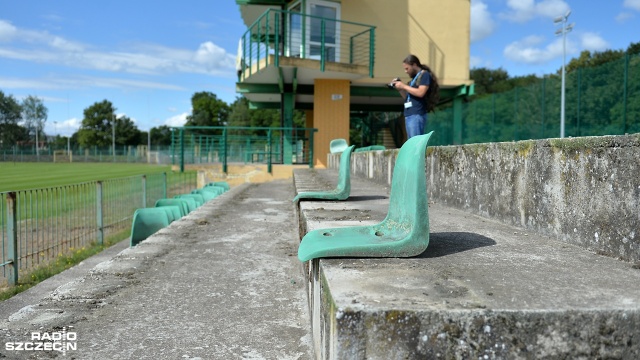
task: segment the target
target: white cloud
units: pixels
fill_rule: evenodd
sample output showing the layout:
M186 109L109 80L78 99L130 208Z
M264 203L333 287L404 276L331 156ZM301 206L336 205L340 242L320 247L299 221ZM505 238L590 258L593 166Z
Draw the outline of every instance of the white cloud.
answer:
M194 60L198 63L203 65L210 69L222 68L226 68L230 66L235 67L235 57L227 56L226 51L222 48L216 45L211 42L206 42L201 44L195 55Z
M635 17L634 14L627 12L622 12L616 16L615 20L619 23L623 23L630 19L634 18Z
M110 72L117 72L141 74L191 73L234 77L235 55L227 53L224 49L209 41L203 43L196 49L188 49L172 48L156 45L135 44L133 48L122 51L111 50L105 51L58 36L49 34L48 32L17 28L7 21L0 20L0 41L11 44L0 49L0 57L41 63L45 63Z
M519 63L532 64L540 64L556 58L562 57L563 53L563 41L562 37L558 37L553 41L545 46L545 38L538 36L530 36L518 41L514 42L506 46L503 53L506 58ZM610 48L610 44L599 35L595 33L586 32L584 33L575 35L571 38L567 37L566 44L566 53L568 58L571 55L583 50L596 51L603 51ZM575 42L575 36L578 36L579 40Z
M562 46L562 38L558 38L547 46L541 47L544 38L537 36L530 36L522 40L514 42L508 45L504 50L504 56L513 61L521 63L532 64L540 64L562 55L563 51ZM574 53L577 51L576 47L571 41L567 40L566 46L567 54Z
M469 65L470 69L482 67L483 60L479 57L475 56L470 56L470 63Z
M625 7L630 8L635 10L640 11L640 0L624 0L623 5Z
M470 39L472 43L483 39L491 35L495 30L495 23L488 9L487 5L480 0L472 0L470 13L471 12L470 23L471 21Z
M17 32L17 28L10 23L6 21L2 20L0 20L0 41L9 41L16 36Z
M45 132L50 135L70 136L78 130L81 124L82 120L77 118L73 118L61 121L56 121L49 118L45 125Z
M60 89L61 87L53 82L39 79L26 79L8 78L0 77L0 82L3 88L12 89L37 89L41 90L54 89Z
M174 126L179 127L184 126L187 120L187 116L190 114L187 112L185 112L178 115L171 117L164 122L164 126L165 125L172 127Z
M36 89L40 90L57 89L77 89L98 87L107 88L145 89L187 91L185 88L171 84L166 84L157 82L115 78L87 77L67 77L63 78L55 77L39 79L9 78L0 77L0 82L4 88L17 89Z
M606 50L610 48L610 44L598 35L598 34L587 32L581 35L581 45L584 50L595 51L602 51Z
M511 10L506 13L501 14L501 17L514 22L523 23L528 21L535 17L541 16L554 19L553 18L564 15L570 8L566 2L562 0L544 0L540 1L530 0L507 0L507 7Z
M60 51L76 52L80 52L85 50L84 46L79 43L72 42L57 36L54 36L49 40L49 44L52 48L62 50Z

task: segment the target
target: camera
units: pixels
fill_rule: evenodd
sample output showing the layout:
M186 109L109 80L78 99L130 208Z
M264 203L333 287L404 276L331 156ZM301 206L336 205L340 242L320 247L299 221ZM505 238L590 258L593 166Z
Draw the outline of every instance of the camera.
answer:
M393 81L385 85L390 89L394 89L395 87L395 86L394 82L396 81L400 81L400 78L397 77L393 79Z

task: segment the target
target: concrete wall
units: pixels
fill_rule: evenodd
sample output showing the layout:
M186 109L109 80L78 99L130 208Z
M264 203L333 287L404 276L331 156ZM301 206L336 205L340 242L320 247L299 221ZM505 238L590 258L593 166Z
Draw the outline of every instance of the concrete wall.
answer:
M222 164L208 164L206 165L189 165L185 166L185 171L198 171L197 182L197 187L200 188L211 182L218 181L225 181L231 186L237 186L246 183L260 183L283 179L290 179L293 175L293 169L308 168L308 165L291 165L273 164L271 173L268 172L268 166L265 164L229 164L227 173L223 173ZM179 166L173 166L172 171L179 171Z
M428 148L426 170L429 200L465 210L478 215L520 227L595 251L601 254L620 258L627 261L640 261L640 134L622 136L611 136L480 144ZM362 153L353 153L352 174L390 185L396 150ZM329 167L338 168L339 154L329 155Z

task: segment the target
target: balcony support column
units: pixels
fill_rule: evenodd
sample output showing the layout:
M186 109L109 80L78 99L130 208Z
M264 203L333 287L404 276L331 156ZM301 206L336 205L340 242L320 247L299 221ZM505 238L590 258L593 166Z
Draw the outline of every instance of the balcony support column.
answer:
M293 113L295 105L295 94L292 92L284 92L281 96L281 117L282 127L289 128L293 128ZM283 153L283 164L292 164L293 144L293 135L291 130L283 134L282 155Z

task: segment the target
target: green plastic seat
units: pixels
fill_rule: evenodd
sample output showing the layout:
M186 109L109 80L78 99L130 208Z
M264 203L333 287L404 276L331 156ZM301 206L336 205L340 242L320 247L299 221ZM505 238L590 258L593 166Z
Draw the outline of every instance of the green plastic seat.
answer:
M164 210L166 213L168 218L169 224L170 224L174 221L180 218L181 217L178 217L176 218L173 210L168 207L158 207L158 208Z
M348 146L348 142L344 139L332 139L330 143L330 152L333 153L338 153L343 152Z
M136 246L136 245L161 229L169 225L169 218L165 209L153 207L155 208L141 208L136 210L133 217L130 241L130 247Z
M180 219L183 215L182 206L181 204L171 205L158 205L158 200L155 205L155 207L160 207L168 209L171 213L170 220L170 222ZM170 200L174 200L172 199L167 199Z
M229 184L225 181L219 181L215 182L212 182L207 184L206 186L215 186L222 187L225 191L225 192L230 190L230 188Z
M329 191L321 191L317 192L313 191L309 192L299 192L293 200L293 202L303 199L312 199L335 200L344 200L349 197L351 188L350 185L350 176L351 154L355 144L346 148L341 154L338 181L336 189Z
M192 196L192 194L182 194L174 196L174 198L179 199L185 200L187 202L188 208L189 213L197 209L198 205L196 201L195 197Z
M203 205L206 201L203 195L200 194L193 191L191 193L182 195L190 195L192 196L188 196L192 198L196 201L196 207L199 207Z
M183 199L179 199L173 198L175 199L160 199L156 201L155 207L166 206L178 206L179 208L181 217L186 215L189 213L189 209L187 201Z
M197 194L202 196L204 200L205 203L211 200L216 198L219 194L217 191L213 190L209 190L202 188L204 189L196 189L191 192L193 194Z
M300 261L307 261L315 258L330 257L409 257L418 255L425 251L429 242L429 228L428 205L425 170L425 154L428 141L432 133L411 138L401 147L393 172L388 214L382 222L375 225L312 230L304 236L298 250L298 257Z
M372 145L370 146L364 147L355 149L354 152L358 152L373 151L386 150L386 147L382 145Z
M217 185L213 185L213 183L211 183L206 185L201 189L209 191L214 191L219 195L223 194L226 191L224 187Z

